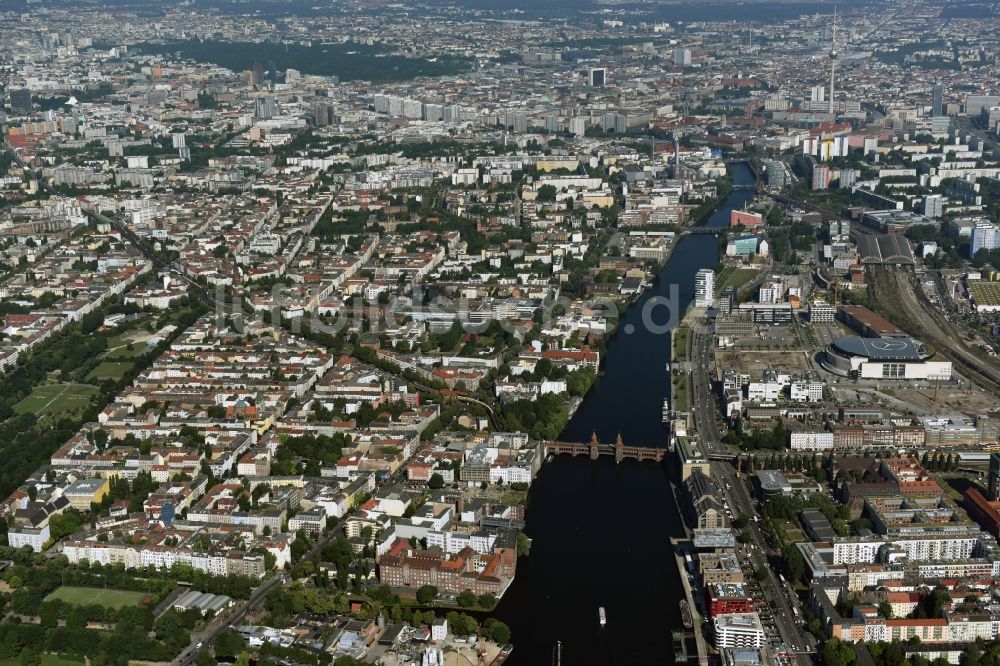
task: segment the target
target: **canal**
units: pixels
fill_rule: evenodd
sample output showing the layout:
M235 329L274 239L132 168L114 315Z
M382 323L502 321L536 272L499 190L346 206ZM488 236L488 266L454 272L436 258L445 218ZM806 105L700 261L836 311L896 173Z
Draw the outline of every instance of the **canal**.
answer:
M678 603L683 596L668 538L684 535L665 467L652 463L599 461L561 456L544 466L528 497L526 533L534 540L530 555L520 559L516 578L494 614L510 626L515 649L508 663L513 666L550 665L557 640L562 644L563 665L673 663L670 631L682 628ZM718 241L713 235L690 235L682 238L656 282L624 315L603 364L603 372L565 429L561 440L586 442L594 431L602 441L611 442L619 432L627 445L666 446L666 430L661 421L662 402L670 384L665 368L668 357L669 334L643 325L644 308L658 329L681 317L693 297L695 271L715 265L719 261ZM743 207L754 196L752 191L733 191L705 223L714 227L728 226L730 210ZM753 184L754 175L747 165L738 162L729 171L734 184ZM599 627L598 607L606 607L607 626ZM653 309L647 301L661 299Z

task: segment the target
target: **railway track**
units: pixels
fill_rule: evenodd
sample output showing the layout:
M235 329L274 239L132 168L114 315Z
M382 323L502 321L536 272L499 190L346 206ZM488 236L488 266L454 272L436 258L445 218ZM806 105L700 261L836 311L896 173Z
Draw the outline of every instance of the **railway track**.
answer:
M965 376L975 383L996 394L1000 394L1000 370L971 351L961 340L957 331L926 298L916 283L916 278L912 267L869 265L868 270L869 294L879 310L896 318L911 332L955 364Z

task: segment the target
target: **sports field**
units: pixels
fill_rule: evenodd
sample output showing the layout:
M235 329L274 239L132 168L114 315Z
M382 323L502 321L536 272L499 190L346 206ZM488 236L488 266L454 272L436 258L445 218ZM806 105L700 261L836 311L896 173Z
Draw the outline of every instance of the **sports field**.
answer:
M31 412L40 418L44 416L53 415L86 408L90 403L91 396L98 392L98 388L92 385L71 383L61 384L43 384L38 386L26 397L15 405L15 410L19 413Z
M105 607L118 608L133 605L137 605L148 595L144 592L125 591L111 589L68 586L61 586L52 592L46 599L58 599L71 604L82 605L100 605Z

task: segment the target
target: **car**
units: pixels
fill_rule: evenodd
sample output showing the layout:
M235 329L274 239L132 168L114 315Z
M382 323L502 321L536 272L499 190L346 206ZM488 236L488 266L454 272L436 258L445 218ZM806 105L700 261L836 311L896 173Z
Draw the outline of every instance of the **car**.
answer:
M203 641L199 641L196 646L196 649L199 649L203 647Z

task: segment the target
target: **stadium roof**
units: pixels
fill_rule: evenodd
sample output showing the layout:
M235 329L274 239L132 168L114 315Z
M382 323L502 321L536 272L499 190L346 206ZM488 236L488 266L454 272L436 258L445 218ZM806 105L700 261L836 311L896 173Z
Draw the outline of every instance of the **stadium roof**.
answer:
M856 356L863 356L876 360L906 360L915 361L920 360L920 355L913 341L908 339L894 338L890 339L882 338L864 338L856 336L845 336L832 341L832 346L846 354Z
M857 240L862 264L876 263L885 264L915 264L915 259L910 244L902 234L859 234Z

